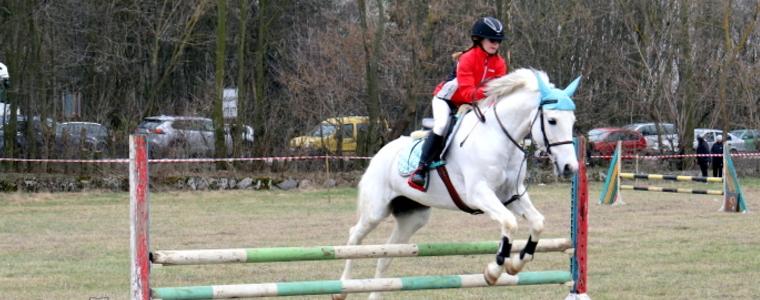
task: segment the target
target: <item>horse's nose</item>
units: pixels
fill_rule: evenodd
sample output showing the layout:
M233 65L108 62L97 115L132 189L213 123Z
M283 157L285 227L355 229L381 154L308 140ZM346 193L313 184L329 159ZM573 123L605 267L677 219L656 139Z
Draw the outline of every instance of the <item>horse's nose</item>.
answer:
M562 171L562 175L567 178L568 177L570 177L574 175L576 171L570 164L565 164L563 169Z

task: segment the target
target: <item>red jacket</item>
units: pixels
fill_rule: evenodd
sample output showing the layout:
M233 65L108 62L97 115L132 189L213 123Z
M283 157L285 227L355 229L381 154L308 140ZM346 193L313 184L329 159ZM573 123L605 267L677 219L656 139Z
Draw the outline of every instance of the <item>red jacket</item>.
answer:
M475 46L469 49L459 57L456 72L456 78L458 82L458 87L451 99L453 103L457 106L479 100L485 98L484 90L486 81L505 75L509 69L505 61L499 54L490 55L480 47ZM434 94L438 93L444 83L438 85L435 90Z

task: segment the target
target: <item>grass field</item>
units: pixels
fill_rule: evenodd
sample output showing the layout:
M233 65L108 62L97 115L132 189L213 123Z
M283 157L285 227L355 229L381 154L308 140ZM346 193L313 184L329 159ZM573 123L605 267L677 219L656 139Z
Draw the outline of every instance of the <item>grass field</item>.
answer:
M600 183L590 185L589 295L594 299L760 299L760 222L755 211L760 210L760 181L748 179L743 181L750 214L717 213L720 203L718 196L623 191L626 205L609 207L597 205ZM127 299L129 284L129 258L128 193L92 193L72 194L0 194L0 299ZM355 220L355 188L326 190L288 191L163 192L151 194L151 249L175 249L337 245L345 243L348 230ZM337 279L342 271L342 261L163 267L153 267L152 280L155 287L333 279ZM474 241L499 239L497 225L485 216L472 216L456 211L435 210L429 224L414 237L411 242ZM568 287L554 285L443 290L388 293L385 299L561 299L568 293ZM438 275L480 273L493 255L395 259L387 276ZM545 237L564 237L568 235L569 186L564 183L544 186L532 186L530 191L536 205L546 216ZM539 253L527 271L567 269L568 256L556 253ZM382 243L389 234L393 222L390 218L365 240L366 244ZM370 277L374 271L374 260L359 260L355 265L354 278ZM325 299L329 296L303 297L303 299ZM527 238L525 230L521 228L519 238ZM351 296L357 299L366 298L366 294Z

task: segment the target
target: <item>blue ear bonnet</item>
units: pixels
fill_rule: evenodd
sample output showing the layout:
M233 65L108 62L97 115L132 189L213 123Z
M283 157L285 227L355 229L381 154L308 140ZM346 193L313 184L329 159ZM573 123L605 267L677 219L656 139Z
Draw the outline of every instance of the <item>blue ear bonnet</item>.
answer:
M563 90L551 87L551 88L547 85L538 73L534 73L537 79L541 98L540 106L547 110L558 110L575 111L575 106L574 102L571 98L580 83L581 75L572 82Z

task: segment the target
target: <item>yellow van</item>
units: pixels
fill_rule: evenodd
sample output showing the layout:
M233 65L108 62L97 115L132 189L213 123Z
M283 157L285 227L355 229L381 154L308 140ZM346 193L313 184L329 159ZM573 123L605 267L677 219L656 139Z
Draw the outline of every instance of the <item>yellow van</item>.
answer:
M346 116L326 119L309 131L308 135L294 137L289 142L290 149L303 149L333 154L337 152L339 136L342 136L342 152L345 154L356 154L359 136L367 133L369 122L369 117L365 116ZM384 126L382 130L388 130L388 126L387 122L382 122Z

